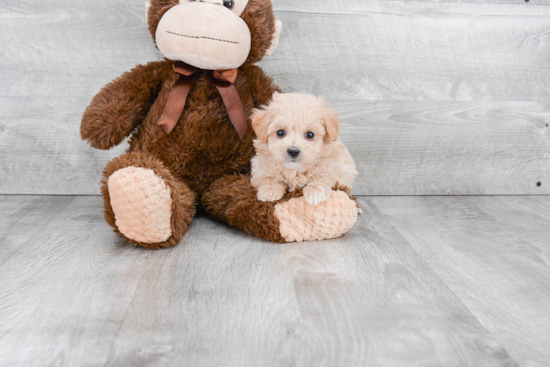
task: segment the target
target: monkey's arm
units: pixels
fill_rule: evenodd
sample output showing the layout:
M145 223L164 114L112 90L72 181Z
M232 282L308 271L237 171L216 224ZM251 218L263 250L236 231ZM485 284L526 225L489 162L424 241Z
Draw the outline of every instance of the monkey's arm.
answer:
M163 61L138 66L122 75L107 85L95 96L83 115L81 125L81 136L83 140L87 140L93 148L107 150L121 143L145 117L156 98L162 85Z
M253 80L252 87L252 96L254 103L254 107L257 108L262 105L268 104L271 100L274 93L277 92L282 93L281 89L276 85L271 77L267 76L263 70L259 67L255 65L251 65L250 74L251 72L251 80Z

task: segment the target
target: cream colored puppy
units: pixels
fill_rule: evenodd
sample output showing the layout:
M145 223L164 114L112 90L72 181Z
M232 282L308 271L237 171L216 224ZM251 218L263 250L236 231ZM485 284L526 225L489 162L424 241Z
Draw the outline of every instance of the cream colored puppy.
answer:
M256 153L252 160L252 185L257 189L259 201L275 201L281 199L287 191L293 191L297 188L303 188L303 194L308 203L316 205L328 199L334 186L338 184L351 189L357 172L354 162L349 152L339 138L339 119L335 111L329 108L325 99L306 94L274 94L272 102L267 106L254 110L251 119L257 138L254 142Z

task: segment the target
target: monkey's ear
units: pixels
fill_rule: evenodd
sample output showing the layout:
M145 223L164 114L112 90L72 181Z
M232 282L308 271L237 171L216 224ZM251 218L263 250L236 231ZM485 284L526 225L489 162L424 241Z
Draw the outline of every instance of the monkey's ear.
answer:
M327 133L329 137L332 141L337 141L339 134L339 124L340 120L336 111L329 107L328 103L325 98L321 97L319 99L323 107L324 113L324 118L325 126Z
M268 139L268 129L270 122L270 115L268 109L255 109L252 111L251 120L253 129L256 134L257 138L261 141L265 143Z
M278 46L281 32L282 32L282 28L283 26L281 21L276 19L275 24L275 32L270 46L267 50L266 52L266 56L271 56L274 52Z
M147 1L145 4L145 9L146 21L148 21L148 12L150 5L150 1Z

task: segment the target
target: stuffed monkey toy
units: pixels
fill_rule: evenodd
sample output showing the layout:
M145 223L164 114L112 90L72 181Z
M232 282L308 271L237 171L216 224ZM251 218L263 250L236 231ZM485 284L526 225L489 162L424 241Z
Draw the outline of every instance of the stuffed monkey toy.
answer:
M80 134L93 148L108 150L129 137L129 148L127 153L110 161L103 172L102 185L106 220L116 233L130 243L154 249L171 247L179 242L187 230L197 210L257 237L280 243L338 237L351 229L357 220L358 210L356 203L345 189L335 190L328 200L316 206L309 205L299 191L287 194L282 200L275 202L260 202L250 182L250 161L254 154L253 140L255 136L249 119L253 109L269 103L274 93L281 91L256 63L277 47L282 26L275 18L270 0L151 0L147 12L149 30L165 60L138 66L109 83L95 96L83 115Z

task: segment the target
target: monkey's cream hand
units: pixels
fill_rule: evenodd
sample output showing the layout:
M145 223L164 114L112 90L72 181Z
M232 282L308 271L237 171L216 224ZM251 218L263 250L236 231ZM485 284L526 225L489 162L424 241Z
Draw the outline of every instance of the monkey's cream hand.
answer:
M308 203L312 205L316 205L322 202L327 200L330 196L332 192L332 188L324 183L314 181L309 183L304 189L303 192L305 198Z

